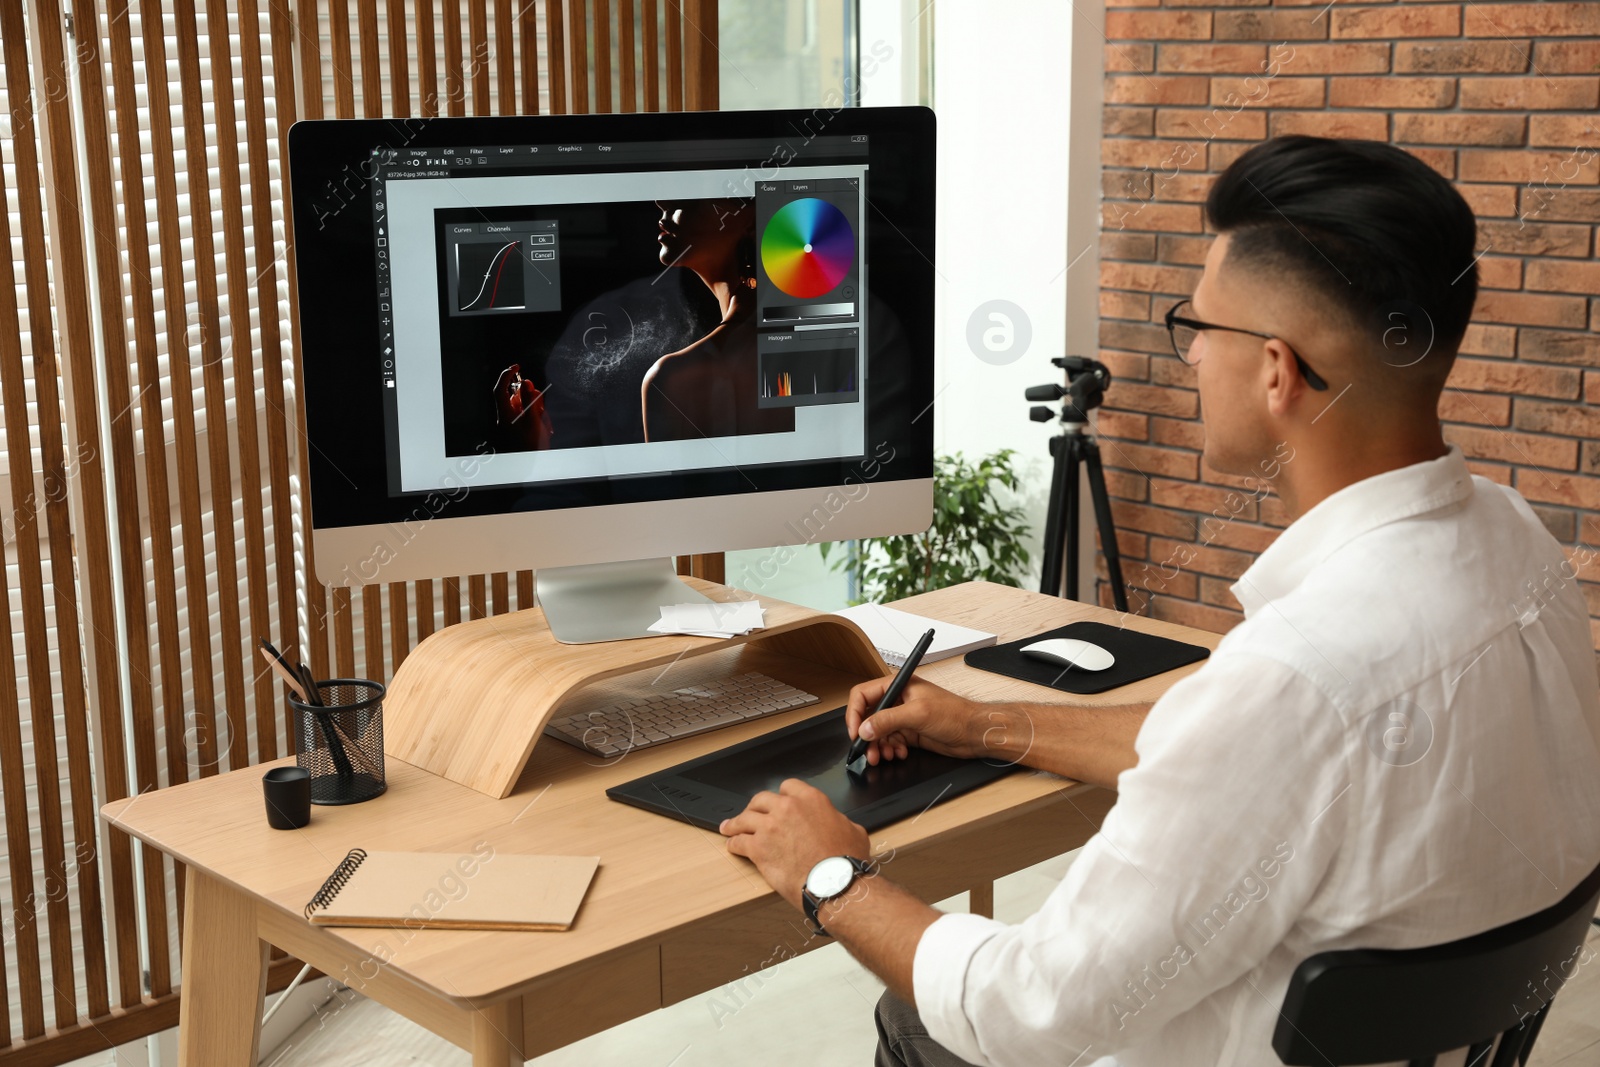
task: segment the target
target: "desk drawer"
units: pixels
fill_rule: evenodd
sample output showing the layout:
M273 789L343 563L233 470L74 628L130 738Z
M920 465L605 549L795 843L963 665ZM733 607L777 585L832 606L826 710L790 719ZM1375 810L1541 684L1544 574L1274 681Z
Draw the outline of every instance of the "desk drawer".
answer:
M566 974L549 984L522 995L522 1054L530 1059L661 1008L659 949L651 944Z

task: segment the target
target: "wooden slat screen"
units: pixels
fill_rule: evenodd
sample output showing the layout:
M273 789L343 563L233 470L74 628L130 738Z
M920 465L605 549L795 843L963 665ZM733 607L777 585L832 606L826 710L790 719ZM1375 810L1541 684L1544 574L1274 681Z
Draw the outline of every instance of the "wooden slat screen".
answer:
M52 1065L171 1026L176 1017L182 872L158 853L102 828L95 811L108 800L276 758L292 750L285 707L252 650L262 636L306 655L318 672L388 677L414 646L442 625L533 606L531 571L332 590L310 580L293 266L282 164L288 127L298 118L518 114L713 108L717 100L714 0L11 0L0 4L0 280L0 563L0 790L5 863L0 872L0 1065ZM286 981L296 961L274 965L273 985ZM697 574L717 563L696 556Z

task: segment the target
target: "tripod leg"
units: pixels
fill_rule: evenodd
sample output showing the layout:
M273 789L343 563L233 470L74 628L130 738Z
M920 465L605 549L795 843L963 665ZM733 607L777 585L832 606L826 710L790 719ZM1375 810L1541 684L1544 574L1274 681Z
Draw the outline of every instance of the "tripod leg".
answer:
M1066 454L1064 481L1065 492L1064 541L1065 571L1065 589L1062 594L1066 599L1079 600L1078 567L1079 526L1080 522L1079 493L1079 464L1083 454L1084 438L1078 434L1068 434L1063 439L1062 449Z
M1084 439L1084 459L1088 475L1089 486L1115 604L1117 610L1126 612L1128 608L1127 596L1120 564L1120 554L1104 476L1098 444L1092 440Z
M1053 458L1053 468L1043 540L1040 592L1054 596L1062 595L1061 584L1062 542L1061 518L1064 498L1064 486L1066 439L1062 435L1051 439L1050 448Z

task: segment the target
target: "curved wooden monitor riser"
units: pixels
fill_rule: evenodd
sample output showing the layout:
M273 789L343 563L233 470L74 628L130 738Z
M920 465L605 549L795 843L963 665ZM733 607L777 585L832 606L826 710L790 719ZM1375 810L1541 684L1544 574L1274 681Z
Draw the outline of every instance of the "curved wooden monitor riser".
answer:
M558 644L538 608L464 622L433 633L412 651L392 678L384 703L383 726L385 754L497 798L509 796L555 710L581 689L593 682L755 642L768 651L826 665L865 680L888 672L877 650L857 625L842 617L764 598L767 628L729 639L671 636L583 645ZM737 590L696 579L684 579L716 601L749 597Z

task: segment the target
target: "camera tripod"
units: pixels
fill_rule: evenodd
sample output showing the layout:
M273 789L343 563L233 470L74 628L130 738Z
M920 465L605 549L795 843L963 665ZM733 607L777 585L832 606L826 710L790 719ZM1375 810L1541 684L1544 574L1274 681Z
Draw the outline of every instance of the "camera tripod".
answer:
M1117 542L1098 444L1088 432L1088 412L1101 403L1105 388L1112 382L1107 366L1089 358L1068 356L1053 358L1052 363L1067 372L1067 386L1055 384L1027 388L1025 398L1031 401L1064 401L1058 413L1044 403L1030 408L1030 420L1042 423L1058 417L1063 431L1048 444L1054 463L1044 536L1041 592L1078 600L1079 587L1080 465L1085 470L1115 605L1120 612L1129 610Z

